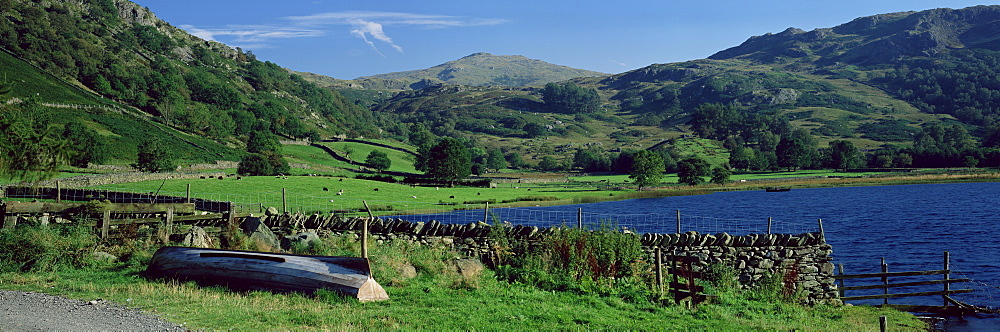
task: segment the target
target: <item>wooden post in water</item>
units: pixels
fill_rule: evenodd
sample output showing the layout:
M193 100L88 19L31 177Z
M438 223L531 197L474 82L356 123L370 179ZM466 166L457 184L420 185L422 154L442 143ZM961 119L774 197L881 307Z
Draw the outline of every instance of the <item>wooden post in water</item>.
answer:
M822 219L818 219L818 223L820 239L821 239L822 243L826 243L825 236L825 231L824 231Z
M282 213L286 213L287 211L286 188L282 188Z
M681 233L681 212L680 210L676 210L676 233L679 234Z
M945 282L943 283L943 287L944 293L942 294L943 304L944 308L949 306L949 296L948 292L950 291L950 284L947 282L950 278L950 254L948 251L944 251L944 256L943 263L945 272L944 277Z
M103 213L101 228L101 239L107 239L108 235L109 235L111 215L111 211L106 209Z
M583 229L583 223L582 208L578 208L578 215L577 213L578 221L578 229Z
M56 187L55 199L56 203L61 203L61 186L60 181L56 181L55 185Z
M838 287L839 297L844 297L845 293L844 289L845 285L844 279L840 279L839 281L838 279ZM840 275L844 275L844 269L843 264L838 264L838 274Z
M369 218L363 220L363 224L361 236L361 258L368 258L368 230L369 220L375 219L374 218L373 214L366 201L362 201L369 215Z
M771 234L772 232L772 217L768 217L767 230L767 234Z
M881 277L884 286L884 295L888 295L889 291L888 282L888 276L885 276ZM888 268L884 257L882 257L881 262L881 272L884 273L888 273ZM888 304L888 297L887 297L883 299L883 304L886 305Z
M662 297L663 291L663 270L662 263L663 265L662 256L662 248L657 245L655 254L656 264L656 280L657 292L660 297Z

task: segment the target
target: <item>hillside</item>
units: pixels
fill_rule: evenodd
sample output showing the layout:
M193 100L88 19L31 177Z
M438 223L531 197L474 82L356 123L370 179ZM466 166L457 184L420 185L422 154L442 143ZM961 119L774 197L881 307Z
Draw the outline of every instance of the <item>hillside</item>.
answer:
M331 91L320 88L273 63L259 60L251 53L195 37L159 19L147 9L125 0L90 0L75 2L45 2L10 0L0 13L0 47L36 67L84 91L102 97L102 103L116 103L145 112L149 119L189 133L239 147L248 132L264 128L285 137L296 137L378 135L371 113ZM80 103L60 96L40 97L42 103ZM16 96L29 86L15 83L10 96ZM0 75L15 77L11 67L2 67ZM67 117L75 116L72 111L65 111Z
M1000 6L979 6L962 9L940 9L917 12L893 13L860 18L838 26L808 32L792 28L779 33L752 37L739 46L719 52L707 59L679 63L657 64L615 75L577 78L568 81L600 93L603 112L570 116L546 112L539 89L461 88L439 88L400 94L376 106L375 111L402 114L406 120L424 122L442 134L449 132L474 136L512 150L532 144L519 139L524 133L510 130L512 124L537 123L552 127L542 136L547 139L529 150L558 154L558 147L580 142L601 143L606 151L640 145L641 137L659 140L698 133L692 128L692 116L700 106L712 103L734 108L743 116L766 122L784 121L814 137L822 147L833 140L846 140L863 149L908 147L926 126L940 124L949 127L956 124L981 140L987 148L999 142L995 135L1000 117L1000 68L1000 35L994 29L1000 22ZM750 139L738 137L727 145L770 146L775 139L764 136ZM779 126L766 130L779 137L792 132ZM637 135L625 140L617 139L630 134Z

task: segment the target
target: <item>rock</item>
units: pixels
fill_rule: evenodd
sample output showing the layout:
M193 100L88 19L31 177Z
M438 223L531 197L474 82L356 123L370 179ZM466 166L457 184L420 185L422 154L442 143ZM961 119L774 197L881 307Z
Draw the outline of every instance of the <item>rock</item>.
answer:
M322 241L318 235L314 232L310 231L306 231L304 232L300 232L293 235L286 236L282 238L281 243L281 248L285 250L289 250L295 247L304 247L309 245L313 242L320 242Z
M418 275L415 267L408 263L402 263L404 264L397 269L398 277L402 279L409 279L416 278Z
M260 218L252 217L246 217L240 226L241 229L251 240L259 245L268 246L272 248L277 248L281 247L281 243L275 235L266 224L264 224Z
M208 248L212 247L213 239L209 236L205 230L198 226L194 226L185 234L181 243L183 247L184 246L191 247Z
M469 279L478 277L484 271L485 267L478 259L472 258L455 259L452 262L457 272L464 277Z
M274 207L268 207L265 212L265 215L268 216L275 216L279 215L279 211Z
M103 251L99 251L92 254L92 258L97 261L104 262L113 262L118 260L119 258L116 256Z

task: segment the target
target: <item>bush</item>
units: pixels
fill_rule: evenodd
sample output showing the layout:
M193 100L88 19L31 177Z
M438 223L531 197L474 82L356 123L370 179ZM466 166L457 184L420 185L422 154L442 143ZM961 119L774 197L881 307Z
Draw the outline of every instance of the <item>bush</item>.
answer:
M59 225L35 226L25 225L10 229L0 229L0 272L43 272L54 271L71 268L79 268L91 265L93 261L92 255L97 245L97 239L90 228L76 225L69 226Z

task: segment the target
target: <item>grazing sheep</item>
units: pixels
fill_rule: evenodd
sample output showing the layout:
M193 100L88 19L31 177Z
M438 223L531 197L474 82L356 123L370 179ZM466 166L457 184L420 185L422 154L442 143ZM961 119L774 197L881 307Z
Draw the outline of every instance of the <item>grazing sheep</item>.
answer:
M336 195L341 195L344 193L342 192L337 192Z
M341 178L340 180L339 178L339 182L343 182L343 178Z
M376 192L380 190L378 188L374 188L373 191L377 191Z
M242 178L243 177L239 176L238 175L237 180L242 180Z
M206 179L206 177L204 176L199 177L202 179Z
M219 180L223 180L225 178L223 176L219 176L218 178Z
M477 196L481 195L481 193L477 192Z
M453 199L455 198L455 196L451 196L448 198Z
M415 199L416 198L418 197L416 196L410 196Z
M322 190L324 191L328 191L330 190L326 187L323 187Z

